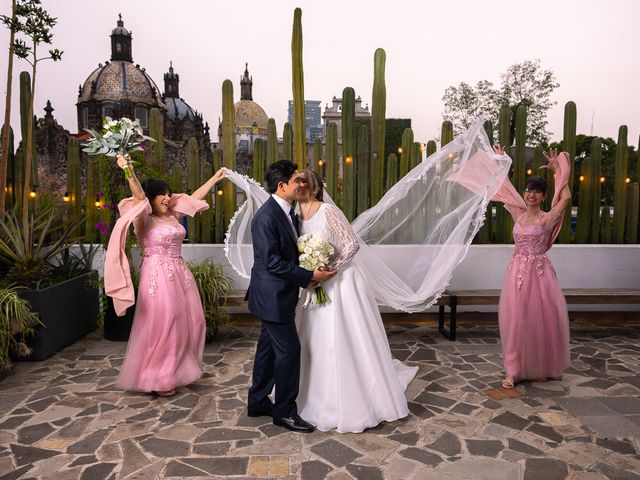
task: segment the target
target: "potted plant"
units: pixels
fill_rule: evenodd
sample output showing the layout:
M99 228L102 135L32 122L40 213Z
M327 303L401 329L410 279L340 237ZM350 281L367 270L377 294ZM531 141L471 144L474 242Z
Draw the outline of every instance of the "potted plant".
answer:
M186 262L188 267L192 273L199 291L205 314L207 337L207 341L211 341L216 335L220 326L224 325L228 322L229 316L227 312L219 306L219 300L233 290L234 281L224 275L221 265L212 262L210 258L200 261L191 260Z
M9 374L12 368L11 358L25 356L29 354L29 349L26 343L26 338L34 333L33 327L39 324L37 315L32 312L29 302L19 296L17 287L13 285L0 286L0 380Z
M9 210L0 221L0 269L7 280L16 284L19 296L31 304L32 311L38 315L41 324L34 327L35 334L25 342L32 351L27 360L44 360L74 342L94 329L96 325L98 308L97 273L91 270L87 259L73 260L68 255L68 248L76 241L72 236L84 219L81 215L63 221L55 213L55 207L50 206L31 216L26 224L22 224L15 212Z

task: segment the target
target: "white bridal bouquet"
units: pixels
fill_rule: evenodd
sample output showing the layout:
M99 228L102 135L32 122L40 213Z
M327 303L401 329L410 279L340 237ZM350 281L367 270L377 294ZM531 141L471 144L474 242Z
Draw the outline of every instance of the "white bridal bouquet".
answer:
M300 254L299 261L301 267L311 271L315 270L318 268L328 266L330 256L334 254L334 248L329 243L314 237L310 234L306 234L299 237L297 241L298 249ZM321 286L315 288L314 298L312 302L319 305L330 302L330 298L325 293ZM308 302L304 302L306 307Z
M109 117L105 117L101 133L91 129L85 129L91 136L84 145L83 151L91 155L103 154L110 157L122 154L128 162L130 161L129 152L136 151L143 151L142 145L145 141L150 142L156 142L153 138L144 135L138 120L133 120L123 117L118 120L114 120ZM131 171L128 166L124 167L125 179L131 178Z

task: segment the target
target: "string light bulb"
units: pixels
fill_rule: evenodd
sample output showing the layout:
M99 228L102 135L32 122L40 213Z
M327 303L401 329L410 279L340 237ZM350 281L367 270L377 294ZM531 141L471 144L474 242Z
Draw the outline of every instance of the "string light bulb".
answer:
M403 151L402 147L398 147L397 151L400 155L401 153L402 155Z
M532 175L533 171L532 173L532 169L527 169L527 172L526 170L527 175Z
M29 195L30 195L31 198L35 198L36 197L36 193L35 190L32 190Z
M94 204L96 208L100 208L101 204L99 196L96 196L96 198Z
M626 185L627 184L631 183L631 178L627 177L625 180Z
M346 156L345 161L347 164L351 164L353 160L351 155L347 155L349 156Z
M581 182L584 181L585 178L584 175L580 175L579 177L579 181Z
M70 197L68 192L65 192L63 197L63 201L66 203L70 202Z
M600 182L603 183L605 182L605 177L603 176L600 177Z
M218 196L223 196L223 192L224 193L222 189L218 189L216 193L217 193Z
M318 164L321 168L324 164L323 160L319 160L318 163Z

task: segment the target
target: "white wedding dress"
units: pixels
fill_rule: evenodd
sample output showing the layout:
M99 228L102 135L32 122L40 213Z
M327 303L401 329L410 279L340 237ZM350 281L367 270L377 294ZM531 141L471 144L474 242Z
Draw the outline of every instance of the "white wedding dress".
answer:
M301 221L301 234L311 234L331 244L336 251L330 265L338 270L338 275L321 285L331 301L322 305L309 304L304 308L306 292L300 298L296 318L302 349L300 387L297 403L300 416L315 425L322 431L335 429L339 432L361 432L384 421L393 421L408 415L408 407L404 392L419 368L406 366L392 356L376 300L364 274L353 259L359 248L359 240L342 212L335 206L323 203L312 219Z

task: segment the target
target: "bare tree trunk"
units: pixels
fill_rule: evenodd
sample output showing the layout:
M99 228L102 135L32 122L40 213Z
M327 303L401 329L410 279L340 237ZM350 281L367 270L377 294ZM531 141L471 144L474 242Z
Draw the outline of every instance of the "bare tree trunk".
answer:
M4 122L2 127L2 143L0 161L0 218L4 216L6 191L7 171L9 152L10 128L11 103L12 91L13 52L13 44L15 36L14 28L10 29L9 54L7 72L7 77L6 100ZM16 0L12 0L12 22L14 22L16 17Z

